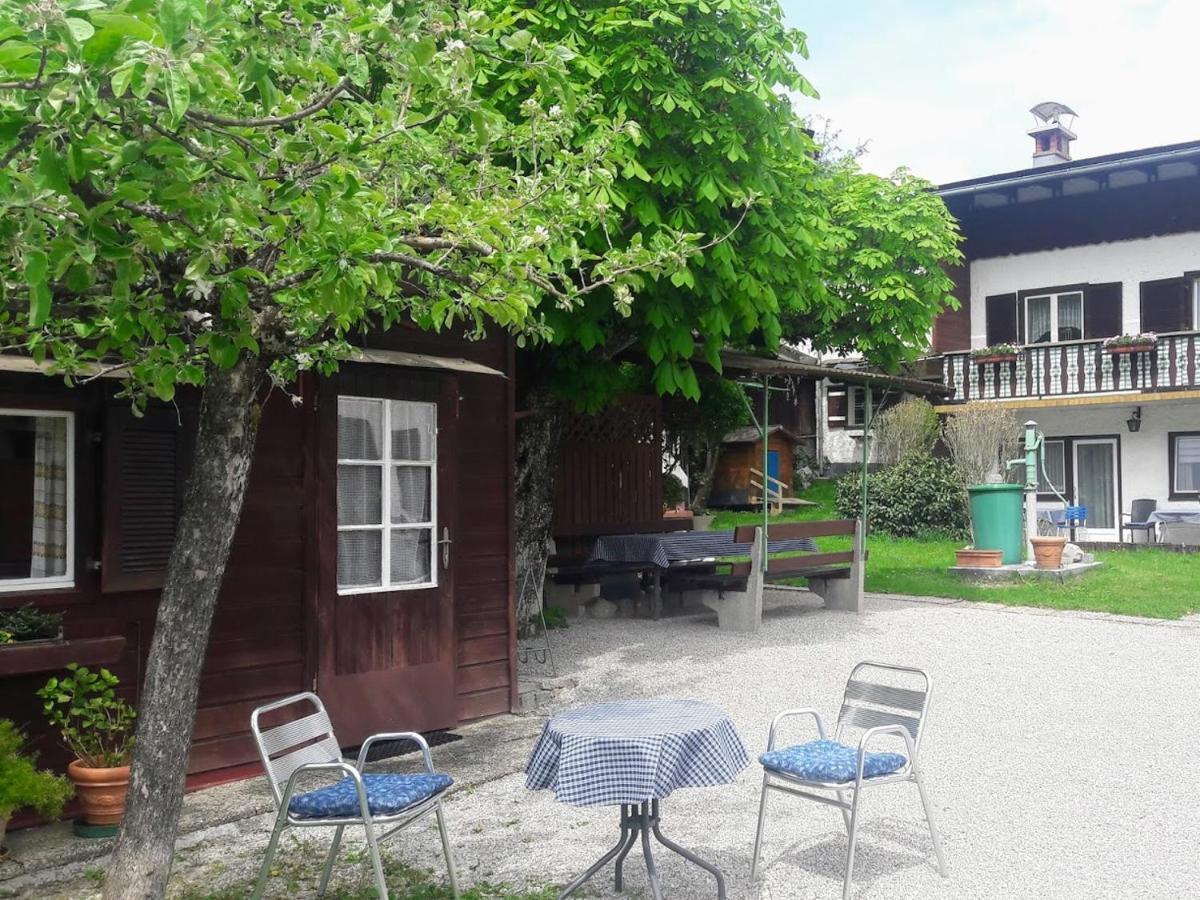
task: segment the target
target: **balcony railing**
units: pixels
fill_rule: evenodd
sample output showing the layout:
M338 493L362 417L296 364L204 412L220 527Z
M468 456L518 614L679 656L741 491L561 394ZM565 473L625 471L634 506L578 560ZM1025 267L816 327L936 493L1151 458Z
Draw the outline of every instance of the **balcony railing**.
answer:
M944 383L953 390L950 402L1068 396L1111 393L1182 390L1200 386L1200 333L1161 335L1152 350L1116 353L1105 349L1101 340L1087 340L1056 344L1033 345L1020 348L1014 361L984 362L973 359L969 352L948 353L943 356Z

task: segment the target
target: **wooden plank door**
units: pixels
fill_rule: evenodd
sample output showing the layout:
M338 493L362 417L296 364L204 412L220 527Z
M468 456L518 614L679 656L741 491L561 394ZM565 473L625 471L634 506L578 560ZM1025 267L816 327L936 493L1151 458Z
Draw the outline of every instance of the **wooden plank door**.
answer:
M380 731L429 730L451 727L456 723L453 540L456 522L458 385L455 376L381 367L351 366L322 392L319 409L318 597L316 601L317 689L331 715L339 741L348 746Z

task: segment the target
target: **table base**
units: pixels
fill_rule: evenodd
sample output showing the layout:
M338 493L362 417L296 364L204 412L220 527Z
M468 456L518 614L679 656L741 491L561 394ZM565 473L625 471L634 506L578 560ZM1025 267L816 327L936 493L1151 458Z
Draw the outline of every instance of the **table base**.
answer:
M623 863L640 836L652 894L655 900L662 900L662 893L650 842L651 835L663 846L711 873L716 879L718 900L726 900L726 891L723 875L718 868L665 837L660 830L659 800L654 800L636 804L621 804L621 836L617 844L596 862L567 885L558 896L558 900L563 900L580 887L611 861L615 860L614 889L619 892L623 890Z

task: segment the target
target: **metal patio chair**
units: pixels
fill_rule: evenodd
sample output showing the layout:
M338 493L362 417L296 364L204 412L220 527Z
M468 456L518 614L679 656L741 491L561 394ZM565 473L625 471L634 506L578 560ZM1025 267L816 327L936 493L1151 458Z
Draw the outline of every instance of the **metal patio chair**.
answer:
M1133 543L1133 532L1140 530L1145 534L1148 544L1156 541L1156 522L1148 521L1150 516L1157 511L1157 501L1153 499L1134 499L1131 504L1131 512L1122 514L1122 518L1129 520L1120 523L1120 530L1122 543L1126 531L1130 531L1130 542Z
M455 867L441 804L442 795L453 779L434 770L428 743L414 731L373 735L362 744L355 764L345 761L321 700L307 691L254 709L250 720L252 730L278 812L252 897L259 900L267 883L272 859L283 831L288 828L336 827L321 875L317 895L324 895L345 827L363 825L380 900L389 900L378 846L380 842L432 814L436 816L453 896L459 898ZM426 772L419 774L364 774L369 748L376 742L407 740L418 744ZM259 724L263 715L304 702L312 708L307 714L264 730ZM298 778L309 773L339 773L344 776L339 782L297 793ZM377 836L375 826L391 826Z
M932 694L932 682L924 670L865 660L854 667L849 678L832 740L818 711L810 708L790 710L777 714L770 727L767 752L760 757L764 774L750 880L756 879L764 831L768 793L774 790L839 808L849 837L843 888L844 900L850 895L862 793L866 788L905 782L915 782L927 820L940 875L948 875L919 762L919 750ZM796 716L812 716L820 739L775 750L780 723ZM885 736L902 742L906 754L867 749ZM855 745L844 740L850 731L861 732Z
M1088 510L1086 506L1066 506L1059 516L1055 517L1056 530L1060 536L1062 532L1085 527L1088 515Z

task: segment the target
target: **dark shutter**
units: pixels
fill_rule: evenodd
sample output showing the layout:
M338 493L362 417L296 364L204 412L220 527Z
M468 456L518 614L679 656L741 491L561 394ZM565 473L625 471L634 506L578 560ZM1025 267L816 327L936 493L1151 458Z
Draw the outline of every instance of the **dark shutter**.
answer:
M1189 288L1191 284L1186 278L1176 278L1145 282L1140 284L1141 332L1163 333L1181 331L1189 331L1193 328Z
M1015 293L988 296L985 301L986 323L986 339L988 347L1003 343L1019 343L1018 333L1017 297Z
M1122 331L1122 284L1118 282L1088 285L1085 290L1084 311L1084 338L1104 338L1120 335Z
M828 419L827 424L830 429L844 429L847 425L846 419L848 406L846 393L847 385L831 385L827 393ZM834 394L835 390L841 393Z
M170 552L174 543L181 503L184 472L188 457L186 433L175 407L152 406L142 417L135 417L122 401L113 401L106 411L105 431L104 500L101 572L101 585L103 592L161 589Z

